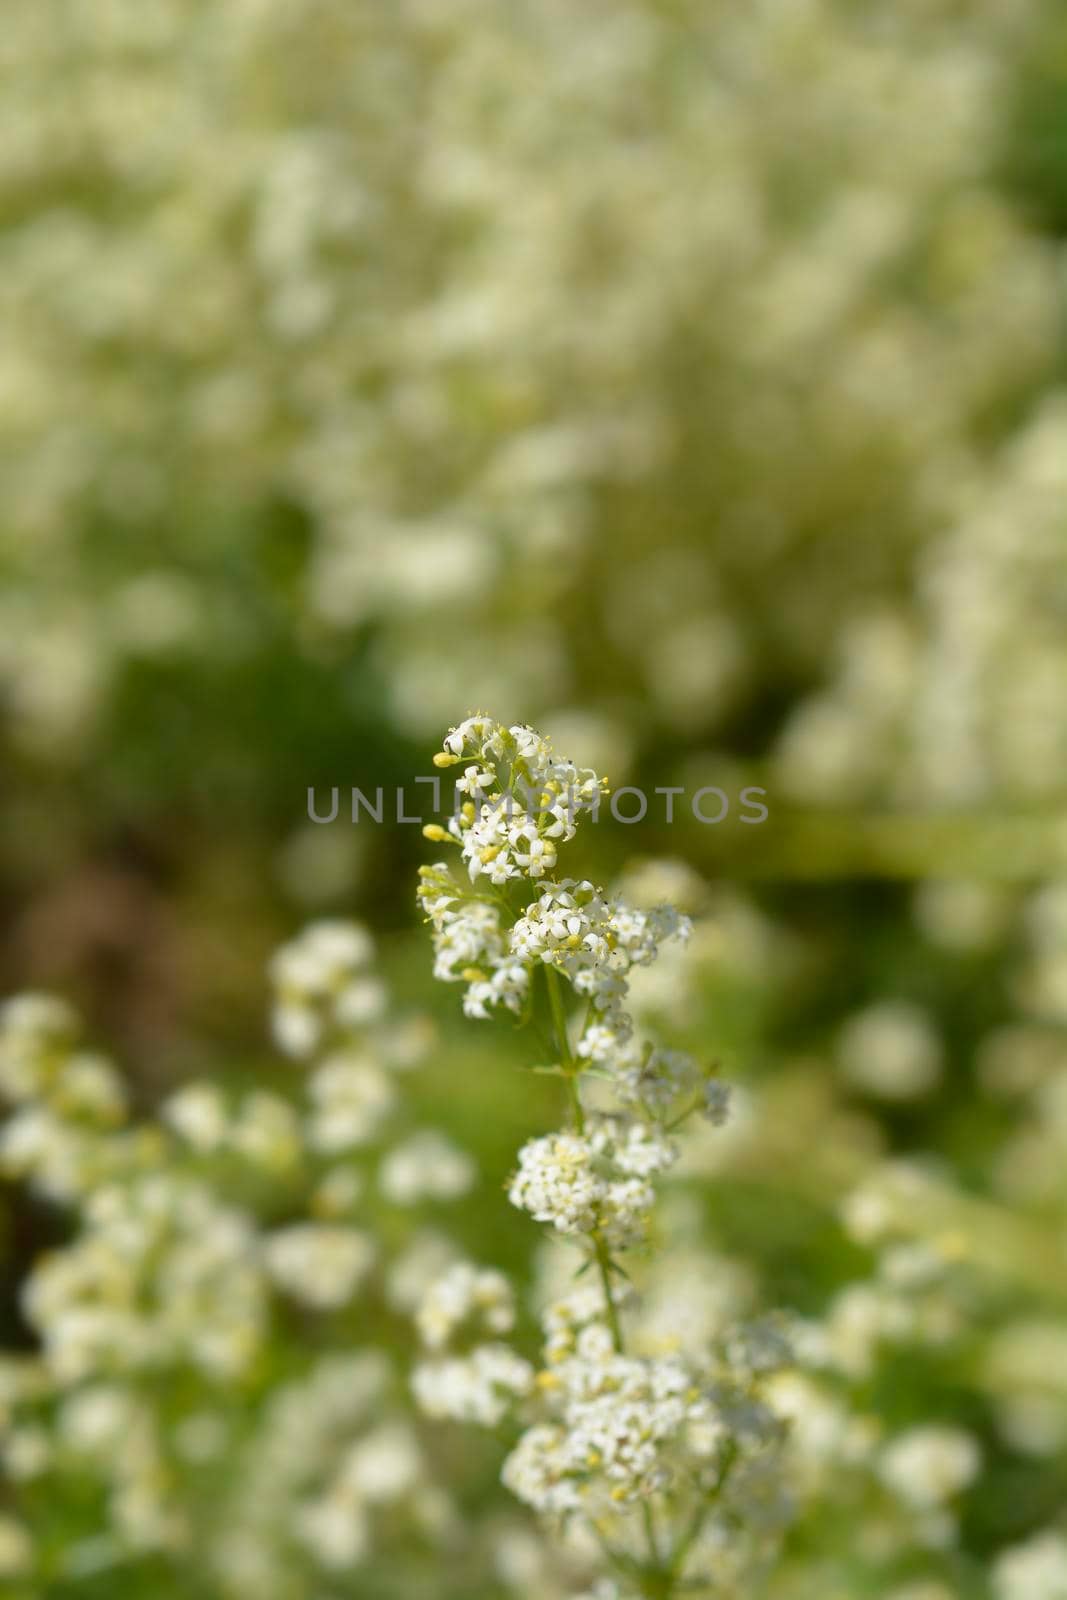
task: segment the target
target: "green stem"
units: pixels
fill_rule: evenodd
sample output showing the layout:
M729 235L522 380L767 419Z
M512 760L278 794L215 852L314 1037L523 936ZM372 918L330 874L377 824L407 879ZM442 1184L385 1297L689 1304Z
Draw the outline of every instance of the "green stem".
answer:
M683 1566L689 1550L699 1535L711 1507L710 1502L705 1502L698 1507L686 1529L679 1540L672 1554L669 1565L674 1574L679 1572Z
M563 1065L573 1073L575 1064L569 1041L566 1018L561 990L561 981L558 973L552 965L545 963L544 967L553 1022Z
M624 1339L616 1305L612 1293L611 1272L612 1268L611 1257L602 1236L598 1233L592 1235L595 1258L604 1296L608 1324L616 1353L620 1355L625 1355Z
M576 1129L579 1134L584 1133L585 1121L577 1079L580 1070L571 1051L559 975L552 966L546 964L544 968L546 976L549 1001L556 1041L567 1086Z
M661 1569L661 1565L658 1541L656 1531L654 1511L650 1501L646 1500L642 1502L642 1512L647 1541L653 1565L656 1569Z
M701 1101L699 1096L677 1116L662 1124L664 1133L671 1133L683 1124L699 1108Z
M726 1444L718 1482L712 1491L699 1503L689 1524L680 1537L667 1563L667 1571L672 1575L672 1581L680 1576L691 1547L697 1540L710 1513L725 1487L738 1454L736 1443L731 1440Z
M580 1134L584 1132L584 1111L582 1106L576 1076L568 1074L567 1078L568 1090L577 1131Z

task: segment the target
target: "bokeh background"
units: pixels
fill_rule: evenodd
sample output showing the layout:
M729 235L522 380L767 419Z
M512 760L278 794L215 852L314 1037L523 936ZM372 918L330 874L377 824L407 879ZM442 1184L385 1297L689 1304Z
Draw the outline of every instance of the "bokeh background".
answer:
M1067 1502L1067 307L1067 22L1043 0L753 0L742 6L686 0L396 0L55 0L11 7L0 35L6 90L0 115L0 886L3 989L61 992L117 1057L142 1116L190 1076L285 1087L264 1022L269 953L310 917L354 915L372 927L400 1003L434 1012L438 1042L409 1094L473 1156L483 1177L453 1224L470 1250L530 1278L534 1243L520 1218L491 1216L517 1142L549 1115L550 1090L513 1070L523 1051L507 1030L462 1022L450 992L434 993L412 895L419 829L307 821L307 788L411 784L451 724L475 709L538 726L617 785L763 786L771 816L761 827L649 819L591 830L582 869L606 879L672 858L672 882L700 920L693 950L651 998L681 1044L718 1060L750 1098L742 1133L684 1185L698 1248L741 1262L757 1297L824 1319L878 1256L841 1209L893 1157L916 1161L936 1189L895 1218L904 1236L947 1240L968 1275L964 1310L941 1344L910 1337L855 1372L862 1405L888 1429L930 1418L967 1427L984 1459L948 1546L863 1541L828 1500L790 1554L788 1594L991 1595L1000 1554L1056 1525ZM71 1235L65 1210L11 1178L1 1221L7 1346L33 1350L18 1290L40 1253ZM190 1557L154 1556L95 1580L46 1566L20 1595L228 1594ZM491 1450L454 1439L437 1446L470 1475L467 1507L507 1516ZM408 1594L387 1565L375 1576L294 1577L287 1596ZM499 1561L417 1577L421 1594L504 1595ZM1059 1600L1065 1571L998 1596Z

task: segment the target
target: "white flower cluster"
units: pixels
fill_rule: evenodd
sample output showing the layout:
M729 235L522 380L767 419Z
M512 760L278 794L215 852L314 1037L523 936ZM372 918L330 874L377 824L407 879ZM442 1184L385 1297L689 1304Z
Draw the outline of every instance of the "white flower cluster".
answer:
M880 1466L881 1476L888 1487L909 1505L920 1510L940 1507L966 1488L978 1472L981 1459L977 1443L971 1435L958 1429L942 1426L919 1426L894 1438L883 1450Z
M269 1235L264 1244L264 1261L268 1274L277 1285L307 1306L318 1309L336 1309L348 1303L375 1263L378 1252L374 1240L364 1231L336 1224L299 1222Z
M352 922L322 921L309 925L299 937L277 951L271 963L271 977L275 990L273 1029L278 1046L291 1055L302 1059L317 1050L336 1033L344 1034L377 1021L385 1013L386 993L380 979L366 970L373 956L373 945L366 931Z
M69 1007L53 996L29 994L7 1002L0 1010L0 1095L13 1108L0 1130L0 1171L11 1177L28 1178L38 1190L55 1200L68 1201L91 1190L115 1167L137 1162L149 1153L144 1141L133 1141L121 1130L127 1115L127 1100L121 1077L107 1059L81 1046L79 1022Z
M366 1349L321 1355L305 1374L275 1388L239 1459L225 1494L223 1532L209 1559L225 1594L284 1598L306 1582L307 1563L319 1582L343 1581L368 1560L383 1530L382 1517L407 1511L410 1532L447 1513L427 1474L425 1459L414 1431L394 1413L390 1364L381 1352Z
M547 1367L540 1375L501 1344L477 1345L467 1356L430 1362L416 1370L416 1398L430 1415L495 1425L516 1406L529 1422L503 1467L503 1482L522 1500L557 1524L576 1516L625 1547L640 1525L633 1514L652 1501L667 1509L678 1534L699 1509L696 1560L711 1553L733 1519L760 1515L766 1529L790 1515L779 1458L785 1436L781 1421L758 1390L790 1357L781 1335L757 1327L736 1330L700 1361L678 1355L628 1357L619 1352L605 1313L603 1290L589 1285L548 1306L543 1317ZM612 1291L615 1311L628 1299L627 1291Z
M475 1176L469 1158L436 1129L387 1128L398 1107L393 1073L413 1066L429 1037L424 1029L382 1019L370 939L361 927L338 923L314 925L273 963L284 1041L310 1059L287 1095L259 1087L233 1097L213 1082L189 1082L164 1100L157 1121L132 1121L116 1069L83 1047L73 1013L49 997L26 996L0 1009L0 1093L11 1108L0 1132L0 1162L70 1210L70 1239L38 1259L21 1289L22 1310L38 1342L38 1352L0 1363L0 1462L16 1493L26 1484L28 1521L0 1523L0 1580L20 1573L43 1589L51 1582L50 1531L38 1548L35 1504L61 1503L76 1484L74 1523L82 1525L82 1503L103 1507L62 1553L64 1582L158 1551L175 1563L176 1583L210 1574L224 1600L284 1600L366 1563L382 1537L439 1539L452 1514L447 1498L432 1483L388 1360L370 1344L352 1353L354 1328L378 1328L390 1313L382 1294L383 1269L412 1277L418 1242L389 1262L415 1226L410 1209L426 1197L442 1202L466 1191ZM480 1319L489 1332L511 1327L510 1294L497 1275L483 1272L440 1293L438 1319ZM485 1394L522 1388L522 1361L505 1350L496 1370L482 1372L479 1417L493 1409ZM435 1237L432 1278L455 1251Z
M573 838L580 815L596 812L605 786L595 773L554 756L549 742L527 726L504 727L484 715L474 715L452 730L444 741L444 749L434 759L438 768L468 763L455 783L457 796L467 796L450 820L447 829L458 842L472 883L484 875L496 886L520 876L537 879L552 871L556 863L558 845Z
M480 1268L461 1260L430 1284L417 1309L415 1322L423 1342L431 1349L439 1348L449 1342L460 1328L473 1320L492 1333L508 1333L515 1321L514 1299L511 1287L504 1275L492 1269Z
M604 1287L598 1283L588 1283L573 1289L569 1293L548 1302L541 1314L541 1322L544 1338L544 1354L546 1363L550 1368L575 1353L579 1336L585 1327L605 1320L606 1305ZM616 1312L633 1299L631 1288L624 1280L611 1287L611 1305Z
M261 1088L249 1091L232 1110L223 1091L215 1083L193 1080L167 1098L161 1108L161 1118L177 1139L201 1157L224 1155L235 1157L252 1166L281 1176L299 1166L304 1156L304 1133L300 1114L288 1098Z
M672 1108L703 1109L714 1124L726 1118L726 1092L683 1053L657 1050L634 1039L632 1021L624 1007L631 971L652 965L665 942L689 938L690 920L668 905L643 909L607 895L590 881L570 878L547 882L519 911L501 892L466 889L443 862L420 870L419 901L433 932L436 977L466 983L465 1013L482 1020L499 1004L519 1015L532 1003L533 986L540 967L560 975L587 1004L586 1024L574 1050L581 1063L611 1076L621 1103L646 1115L665 1117ZM546 807L536 817L550 840L572 838L582 809L593 811L605 785L594 774L555 759L547 742L528 729L504 727L479 714L449 734L439 765L476 753L481 766L468 768L461 782L474 791L492 782L495 797L487 826L501 827L501 808L514 802L516 785L538 785ZM474 849L472 801L449 825L462 847L472 881L505 856L502 882L515 887L542 883L547 858L520 859L502 838ZM565 781L581 800L565 807L556 790ZM425 830L433 840L448 836L433 824Z
M295 1537L319 1566L333 1573L347 1573L371 1552L374 1522L387 1509L406 1499L418 1485L422 1469L421 1451L412 1430L400 1424L387 1422L361 1436L342 1455L333 1474L320 1490L301 1504L294 1522Z
M466 981L465 1012L483 1019L497 1003L521 1015L536 1002L537 973L544 971L548 985L563 983L586 1004L585 1024L572 1050L569 1029L559 1021L557 992L551 1019L561 1057L554 1069L572 1080L579 1115L573 1128L526 1143L508 1193L513 1203L565 1233L595 1236L605 1247L620 1248L640 1242L655 1198L652 1180L672 1164L677 1152L664 1131L699 1109L716 1125L725 1119L728 1097L725 1088L684 1053L660 1049L637 1038L625 1004L632 971L652 965L665 941L688 939L690 920L669 906L638 908L582 879L542 882L544 856L534 864L509 853L505 877L512 893L525 890L528 902L519 908L500 891L466 890L443 862L420 870L419 899L433 931L436 975L446 981ZM555 759L547 742L527 728L506 728L479 714L453 730L437 760L442 766L475 754L461 781L471 791L493 784L492 826L499 822L499 802L527 782L539 784L547 806L539 822L567 839L573 835L577 809L561 822L557 790L566 778L591 811L605 786L592 774ZM618 1109L585 1119L579 1083L582 1073L608 1082ZM486 861L471 854L474 822L460 815L451 826L461 843L472 881L499 858L491 844ZM432 839L445 835L433 825L425 831Z
M308 1092L312 1107L307 1126L308 1143L318 1152L329 1155L361 1147L373 1141L395 1108L397 1096L392 1079L371 1055L357 1050L337 1050L320 1061L309 1079Z
M518 1497L543 1512L559 1515L580 1510L595 1518L616 1506L651 1497L671 1487L670 1454L692 1440L695 1460L714 1458L718 1432L716 1412L683 1363L677 1360L624 1358L615 1353L609 1328L595 1322L580 1332L575 1353L550 1371L547 1389L557 1421L528 1428L504 1467L504 1480Z
M616 1350L600 1286L589 1285L549 1304L543 1315L546 1369L539 1374L504 1343L477 1344L464 1355L430 1360L414 1370L414 1395L429 1416L494 1426L517 1408L529 1422L501 1472L505 1484L524 1502L556 1522L580 1513L587 1524L625 1540L633 1530L630 1512L659 1497L681 1524L704 1499L719 1497L721 1518L735 1517L751 1495L756 1467L770 1476L784 1437L780 1420L758 1394L758 1382L789 1360L789 1349L778 1333L755 1325L723 1339L713 1357L701 1363L675 1355L630 1358ZM460 1262L428 1289L416 1318L428 1344L438 1350L485 1303L505 1309L495 1328L511 1318L500 1275ZM630 1290L613 1288L614 1313L629 1300ZM777 1514L786 1516L781 1482L777 1482ZM702 1534L713 1542L713 1529L702 1525Z
M1036 396L998 451L976 454L971 443L939 488L938 539L925 550L918 569L919 602L905 607L886 596L851 621L836 642L827 685L795 706L774 756L777 781L810 804L879 796L911 804L1016 806L1053 801L1061 791L1067 735L1059 686L1067 665L1057 597L1062 561L1062 505L1067 479L1067 401L1061 385Z
M565 880L548 886L511 928L510 952L524 961L539 960L564 973L578 994L591 1001L597 1020L579 1043L579 1053L595 1060L608 1053L628 1036L629 1024L620 1006L627 990L627 974L634 966L647 966L655 960L662 943L671 938L689 938L690 921L667 905L645 911L606 897L588 881Z
M929 649L906 674L863 671L885 649L872 640L846 689L811 709L827 736L803 739L805 770L870 763L863 716L909 704L908 681L944 685L920 696L928 750L946 727L967 759L930 763L958 784L993 751L1001 782L1047 781L1064 733L1041 744L1031 733L1058 679L1055 585L1042 585L1033 557L1048 546L1028 488L989 456L985 415L1004 432L1054 378L1058 253L993 176L1006 87L1040 0L974 0L965 31L947 27L940 5L908 5L883 30L842 0L718 9L632 0L584 16L553 0L524 28L487 2L339 9L327 58L318 45L316 0L218 13L173 0L101 0L99 25L80 33L58 96L55 44L33 18L11 35L11 74L37 118L0 164L0 180L16 205L6 263L11 391L0 402L14 571L43 545L55 554L48 583L6 586L0 668L18 732L41 748L88 736L126 657L226 647L232 612L221 539L202 591L173 558L228 492L254 515L274 482L310 529L298 590L308 639L375 623L395 719L424 733L466 692L612 706L619 696L602 647L623 641L635 692L662 727L702 730L752 682L766 614L792 583L784 641L802 659L835 653L841 639L839 589L819 581L829 561L865 597L870 563L855 517L869 492L908 549L942 520L947 489L970 509L939 560ZM699 512L649 541L646 521L615 514L620 493L676 504L705 486ZM88 558L100 513L131 534L80 603L65 575ZM1000 548L974 603L955 604L975 547L995 520ZM135 555L163 505L178 522L154 570ZM754 621L729 608L714 574L738 569L759 610ZM976 715L984 672L1014 657L991 718ZM1043 623L1015 634L986 620L1029 599ZM413 451L434 464L416 505L407 494ZM701 381L677 385L672 354L685 340ZM951 679L930 669L961 639L969 657ZM638 100L646 107L639 142L618 134ZM597 63L593 101L573 71L576 58ZM809 206L788 203L800 150ZM196 80L174 82L175 58L205 63ZM812 412L794 399L806 381L820 400ZM186 316L172 317L176 284L186 291ZM377 159L361 159L370 116Z
M42 1337L52 1372L69 1382L113 1366L118 1372L183 1361L221 1375L234 1376L245 1370L259 1347L265 1316L263 1285L254 1264L254 1231L248 1217L220 1205L206 1187L165 1175L141 1177L128 1186L112 1186L95 1193L84 1206L84 1232L75 1243L39 1264L24 1295L26 1313Z
M280 1175L319 1171L314 1207L327 1218L350 1211L368 1184L369 1166L355 1166L356 1157L374 1152L398 1106L395 1071L409 1068L424 1052L431 1034L383 1020L384 986L367 966L374 948L366 931L356 923L314 923L273 959L270 972L276 987L274 1018L276 1034L291 1047L299 1035L301 1054L314 1037L324 1053L313 1057L301 1085L306 1104L298 1109L282 1096L258 1088L232 1109L217 1085L193 1081L165 1100L161 1115L178 1138L200 1156L226 1154ZM476 1176L470 1158L438 1129L413 1130L379 1154L375 1186L393 1205L414 1206L427 1199L452 1200L467 1192ZM279 1257L280 1246L267 1260L291 1262L299 1240L322 1263L333 1249L352 1264L338 1280L356 1282L356 1260L366 1260L366 1239L297 1229ZM374 1004L366 1006L352 996L374 995ZM299 1269L287 1273L290 1287L299 1280ZM324 1285L312 1298L330 1296ZM322 1161L338 1162L321 1172Z
M550 1223L563 1234L599 1234L610 1247L623 1248L640 1240L655 1199L651 1178L667 1170L677 1158L677 1148L654 1128L640 1122L624 1123L618 1118L600 1117L588 1120L584 1133L563 1132L531 1140L519 1150L519 1165L508 1192L510 1201L539 1221Z
M504 935L501 907L463 889L445 864L420 868L419 903L432 928L435 950L434 975L445 982L463 981L468 985L463 1007L467 1015L485 1020L492 1008L500 1004L519 1014L530 986L529 966L509 953Z
M494 1426L502 1420L517 1399L529 1393L534 1383L534 1369L506 1344L484 1343L475 1346L468 1355L422 1363L416 1367L413 1376L413 1389L419 1405L429 1417Z
M414 1321L427 1350L437 1353L460 1336L474 1341L465 1353L434 1357L416 1364L411 1385L420 1408L430 1417L495 1426L533 1386L534 1374L532 1366L503 1342L479 1340L481 1333L498 1334L510 1332L515 1322L514 1296L503 1274L460 1259L425 1285L417 1305Z
M456 1199L468 1192L475 1181L475 1167L470 1157L438 1129L423 1129L415 1132L388 1151L379 1168L378 1181L382 1193L396 1205L415 1206L426 1200L447 1201Z

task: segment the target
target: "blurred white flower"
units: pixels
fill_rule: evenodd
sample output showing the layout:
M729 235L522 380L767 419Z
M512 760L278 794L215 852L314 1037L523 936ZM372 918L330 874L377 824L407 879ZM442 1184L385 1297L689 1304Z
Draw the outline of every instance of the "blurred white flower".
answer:
M945 1426L932 1425L917 1427L894 1438L882 1451L879 1466L880 1475L887 1486L903 1500L919 1509L940 1507L952 1499L972 1482L980 1469L981 1455L975 1439L965 1431Z
M316 1309L334 1310L348 1303L374 1264L377 1254L375 1243L366 1233L347 1227L322 1223L302 1223L289 1226L268 1236L264 1246L264 1258L268 1272L279 1287L305 1304Z
M469 1191L475 1180L475 1168L471 1159L443 1134L428 1128L414 1134L390 1151L379 1166L378 1179L382 1193L393 1202L407 1206L431 1199L448 1201L457 1198Z
M842 1072L848 1082L870 1094L889 1101L918 1099L936 1088L942 1072L942 1047L928 1016L919 1006L905 1000L889 999L876 1002L846 1020L837 1041L837 1057Z

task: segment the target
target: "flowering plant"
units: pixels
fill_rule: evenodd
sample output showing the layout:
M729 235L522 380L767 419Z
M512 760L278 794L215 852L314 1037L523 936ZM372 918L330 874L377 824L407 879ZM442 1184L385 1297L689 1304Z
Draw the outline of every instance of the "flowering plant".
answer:
M498 1274L462 1266L431 1286L418 1317L424 1338L434 1353L415 1371L415 1393L429 1414L494 1425L513 1411L523 1428L503 1467L503 1482L572 1542L594 1549L624 1592L666 1600L685 1587L720 1591L724 1572L765 1559L790 1510L779 1467L784 1425L762 1393L764 1376L788 1361L787 1344L774 1321L737 1329L698 1357L650 1350L626 1328L636 1292L620 1257L650 1252L656 1181L679 1157L677 1135L697 1113L720 1125L727 1113L727 1088L692 1058L642 1038L626 1005L632 971L655 962L662 944L690 936L689 920L667 905L644 911L584 879L548 877L583 815L595 809L606 785L595 774L556 757L547 741L527 727L506 727L478 714L451 731L435 763L463 769L455 787L462 801L447 827L429 825L427 837L459 848L460 872L443 862L421 869L419 899L433 933L438 978L465 983L464 1010L479 1019L502 1007L536 1029L543 1018L553 1059L537 1069L558 1076L566 1090L567 1126L524 1143L508 1193L511 1203L578 1247L580 1284L544 1310L544 1353L540 1371L488 1333L507 1331L512 1319L505 1284ZM459 1331L465 1336L465 1354L439 1354Z

